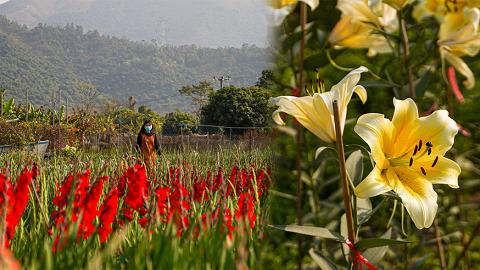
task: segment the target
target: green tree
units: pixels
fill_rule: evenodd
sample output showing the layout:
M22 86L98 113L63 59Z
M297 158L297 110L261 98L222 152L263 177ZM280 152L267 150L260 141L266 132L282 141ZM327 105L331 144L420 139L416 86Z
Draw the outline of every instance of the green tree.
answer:
M269 100L270 95L265 89L257 87L252 87L238 88L234 86L228 86L212 94L209 99L209 103L201 108L201 124L242 127L249 127L253 126L258 127L268 125L272 110ZM241 133L243 130L236 130L237 133Z
M163 125L162 130L164 135L192 134L192 133L196 132L196 128L198 124L198 119L194 116L190 114L182 112L177 111L167 114L165 117L165 121Z
M211 83L210 82L205 80L206 81L200 81L199 83L186 86L183 86L179 91L181 95L187 96L191 98L193 103L196 107L195 112L198 112L202 106L206 105L208 102L208 97L209 97L212 92L213 94L214 89Z
M271 89L275 84L273 72L270 70L263 70L261 75L258 79L255 85L255 86L267 89Z

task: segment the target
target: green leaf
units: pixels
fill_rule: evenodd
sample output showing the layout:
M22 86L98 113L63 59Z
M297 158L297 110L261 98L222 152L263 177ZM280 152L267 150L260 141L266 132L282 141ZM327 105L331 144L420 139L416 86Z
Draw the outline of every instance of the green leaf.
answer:
M363 156L361 150L358 150L349 155L348 159L347 157L346 164L347 175L348 175L350 180L354 186L360 182L362 180L363 176Z
M421 98L424 94L429 84L432 73L430 70L427 70L418 82L415 87L415 91L417 96Z
M309 253L312 258L318 265L322 270L336 270L337 268L333 263L328 260L328 259L314 251L312 247L309 251Z
M319 159L318 158L325 150L329 150L336 151L334 148L330 147L320 147L316 149L315 154L315 159Z
M380 238L366 238L368 239L363 239L359 241L355 244L355 247L359 250L364 250L370 248L385 246L412 243L409 241L399 240Z
M296 196L286 193L271 189L270 192L271 195L274 196L275 196L291 200L296 201Z
M381 260L384 256L388 250L388 246L380 246L382 247L378 247L370 248L365 250L362 255L370 261L370 262L374 264ZM392 228L389 228L386 233L382 235L382 238L389 239L391 238L392 230Z
M315 159L319 158L318 157L322 152L328 148L329 147L319 147L315 152Z
M322 238L335 240L340 242L344 242L345 240L342 236L337 233L325 228L321 227L310 226L290 225L270 225L270 228L271 227L285 231L290 232L292 232L300 234L313 236Z

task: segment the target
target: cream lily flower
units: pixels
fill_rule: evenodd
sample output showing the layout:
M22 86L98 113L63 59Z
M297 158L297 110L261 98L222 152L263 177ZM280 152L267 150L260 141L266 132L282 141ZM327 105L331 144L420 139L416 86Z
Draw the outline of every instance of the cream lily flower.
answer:
M384 0L383 2L393 7L397 10L401 10L402 9L408 4L413 1L409 0Z
M418 4L415 7L411 15L418 21L431 16L435 16L439 20L441 21L443 16L447 15L448 13L452 13L463 12L464 8L469 7L469 8L480 7L480 0L420 0Z
M267 5L273 9L270 12L270 19L273 23L273 26L279 26L283 21L287 15L291 13L291 12L295 7L298 2L303 2L307 4L313 10L319 6L319 0L267 0Z
M392 190L398 194L417 228L421 229L430 227L434 219L437 209L437 195L433 188L432 184L447 184L453 188L458 188L458 176L461 170L457 163L443 156L451 148L454 142L454 138L458 131L456 122L448 116L448 112L444 110L438 110L426 117L419 117L416 105L412 99L401 100L393 99L395 110L392 121L385 118L383 114L371 113L363 115L359 118L354 130L370 147L372 157L375 162L374 168L369 174L355 189L355 194L361 198L373 197Z
M290 7L294 6L300 1L304 2L311 7L312 10L316 8L319 4L319 0L267 0L267 4L273 8L276 9L281 9L286 7Z
M320 93L316 93L311 96L298 97L288 96L281 96L272 99L272 102L279 107L273 114L273 118L276 123L280 125L285 124L279 114L282 112L286 113L296 118L298 122L313 133L322 140L328 143L335 142L335 131L333 113L333 107L332 102L337 99L340 118L340 124L343 132L347 111L347 106L354 92L359 96L361 100L364 104L367 98L367 93L364 87L356 84L360 81L361 73L368 71L368 68L362 66L352 71L348 74L337 84L333 86L329 92Z
M398 28L398 22L396 16L396 10L392 7L388 5L380 3L375 6L370 7L366 1L362 0L339 0L336 7L342 12L342 16L331 32L329 38L329 42L337 47L344 47L360 49L369 49L369 55L373 56L377 53L387 53L391 52L391 48L384 36L375 32L382 29L389 33L396 31Z
M467 78L467 80L463 82L466 88L469 89L473 88L475 81L475 77L473 73L464 61L459 57L466 56L474 56L480 51L480 34L478 30L480 19L480 10L476 8L472 9L466 8L463 12L449 13L444 17L444 21L440 26L438 45L440 50L441 57L451 64L457 71Z

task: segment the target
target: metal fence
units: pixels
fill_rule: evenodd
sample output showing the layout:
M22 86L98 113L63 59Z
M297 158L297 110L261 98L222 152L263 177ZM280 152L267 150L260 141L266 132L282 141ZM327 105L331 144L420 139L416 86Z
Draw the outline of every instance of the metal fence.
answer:
M157 134L157 138L160 144L162 149L198 150L215 148L220 146L224 147L231 146L235 146L241 149L250 149L263 148L269 145L273 136L271 127L238 127L210 126L204 125L197 127L195 134L185 134L167 135ZM82 147L88 149L94 149L98 150L124 147L135 148L138 133L124 133L114 134L102 133L89 135L84 137L81 143Z

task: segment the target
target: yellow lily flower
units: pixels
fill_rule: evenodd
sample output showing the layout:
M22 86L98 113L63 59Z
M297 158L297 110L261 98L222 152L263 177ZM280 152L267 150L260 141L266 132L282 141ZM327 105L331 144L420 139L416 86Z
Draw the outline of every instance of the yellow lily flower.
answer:
M280 125L285 124L279 114L282 112L286 113L296 118L298 122L322 140L328 143L336 141L334 122L332 101L336 100L338 101L340 120L342 131L345 123L347 112L347 106L353 94L356 93L364 104L367 98L367 93L364 87L356 84L360 81L360 74L369 70L362 66L352 71L348 74L337 84L332 87L330 91L322 93L316 93L311 96L298 97L290 96L281 96L272 99L272 102L279 107L273 114L273 118L276 123Z
M359 118L354 130L370 147L372 157L375 162L374 168L369 174L355 189L355 194L361 198L366 198L376 196L392 190L398 194L417 228L421 229L430 227L434 219L437 209L437 195L433 188L432 184L447 184L453 188L458 188L458 177L461 171L457 163L443 156L452 146L458 129L455 121L449 117L447 110L438 110L426 117L420 117L415 103L411 98L404 100L393 99L395 110L392 121L385 118L383 114L371 113L363 115Z
M269 17L273 24L273 26L279 26L283 21L287 15L291 13L291 12L299 1L306 3L313 10L319 6L319 0L267 0L267 5L271 7L272 9L269 15Z
M478 32L478 28L480 20L480 10L476 8L472 9L466 8L464 12L452 13L447 14L444 18L444 22L440 25L439 38L437 43L439 46L441 57L451 64L457 71L467 78L467 80L463 82L467 89L471 89L475 84L475 77L473 73L464 61L459 57L466 56L474 56L480 51L480 33Z
M384 0L383 2L393 7L398 10L400 10L404 8L405 6L411 2L411 0Z
M384 30L389 33L396 31L398 28L398 22L396 16L396 10L391 6L384 4L377 5L376 7L370 7L366 1L360 0L339 0L336 7L342 12L342 16L331 32L329 38L329 42L337 47L344 47L360 49L369 49L368 55L372 56L378 53L388 53L392 50L383 34L375 33L379 30Z
M282 9L282 8L294 6L300 1L304 2L311 7L312 10L316 8L319 4L319 0L267 0L267 4L273 8L276 9Z
M449 13L453 13L462 12L466 7L471 8L480 7L480 0L420 0L418 4L414 8L412 15L417 21L419 21L427 17L434 16L441 21L441 18Z

